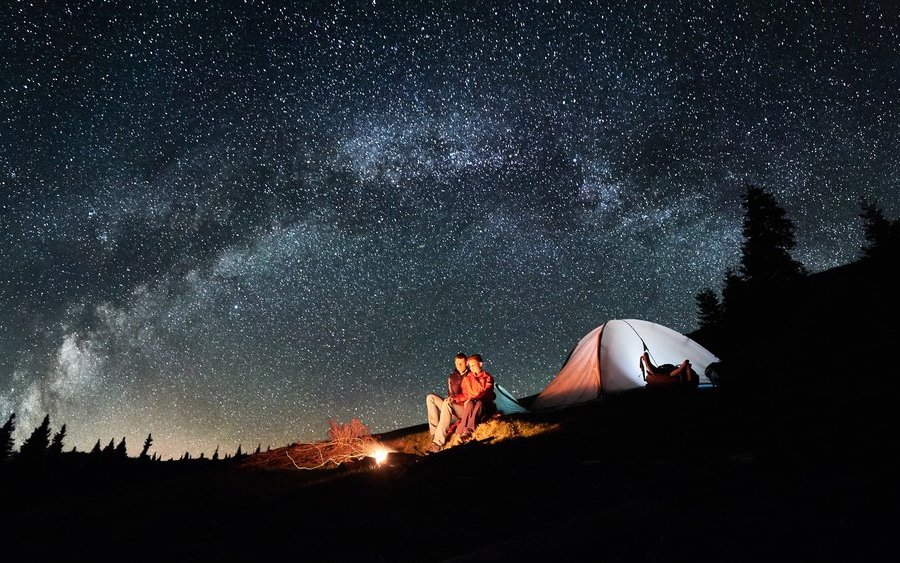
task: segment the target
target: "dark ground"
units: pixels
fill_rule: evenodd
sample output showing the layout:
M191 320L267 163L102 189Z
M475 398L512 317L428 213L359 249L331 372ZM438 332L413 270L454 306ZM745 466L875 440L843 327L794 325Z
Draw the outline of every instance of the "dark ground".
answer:
M688 559L739 561L786 560L839 561L872 559L887 539L895 508L897 463L889 453L897 447L883 395L856 394L851 398L782 398L750 403L733 400L716 389L671 397L637 393L568 412L558 433L496 444L468 444L425 458L393 458L391 466L373 468L365 462L331 471L250 471L223 464L137 464L104 470L84 458L22 474L23 466L6 464L2 488L6 552L39 557L61 547L73 558L128 555L128 560L244 560L282 556L294 560L331 561L536 560L594 552L605 561L677 561Z
M728 349L734 376L719 388L678 394L657 394L641 390L563 412L529 417L563 423L560 432L494 444L468 444L425 458L394 456L388 466L374 468L366 461L332 470L248 470L220 462L99 464L87 456L66 454L59 463L29 467L17 462L0 465L3 554L44 560L61 551L68 558L182 561L273 559L299 561L469 561L568 560L585 556L604 561L868 561L891 552L897 499L897 370L891 366L897 343L897 299L889 279L852 269L813 278L772 305L780 315L762 313L744 323L696 338Z

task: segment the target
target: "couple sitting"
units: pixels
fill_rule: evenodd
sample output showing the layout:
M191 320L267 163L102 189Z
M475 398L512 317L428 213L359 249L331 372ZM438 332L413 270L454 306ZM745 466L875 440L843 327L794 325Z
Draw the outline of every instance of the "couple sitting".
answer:
M429 428L433 440L426 453L438 452L444 447L450 434L451 424L454 419L458 420L454 431L462 443L469 441L478 422L494 414L496 410L493 377L483 369L483 361L480 355L467 356L461 353L455 356L455 370L448 376L448 396L444 399L435 394L429 394L426 400Z

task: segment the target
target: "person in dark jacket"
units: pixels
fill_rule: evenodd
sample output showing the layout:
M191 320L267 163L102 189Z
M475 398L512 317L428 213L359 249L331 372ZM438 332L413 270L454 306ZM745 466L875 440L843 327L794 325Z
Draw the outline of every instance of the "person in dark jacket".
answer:
M459 353L454 358L455 368L449 375L447 381L447 397L443 398L436 394L429 394L426 399L426 404L429 428L432 441L426 453L433 453L441 450L446 443L450 427L453 421L462 417L464 410L463 404L465 399L462 390L462 381L469 372L467 368L467 358L465 354Z

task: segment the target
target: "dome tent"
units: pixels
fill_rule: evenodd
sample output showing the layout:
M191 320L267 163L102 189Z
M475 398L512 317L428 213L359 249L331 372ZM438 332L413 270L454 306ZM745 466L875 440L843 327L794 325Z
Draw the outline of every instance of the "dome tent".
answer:
M598 398L601 393L613 393L645 386L639 362L645 344L655 365L678 364L687 358L699 376L701 385L710 383L704 374L708 365L719 360L716 356L688 337L667 327L647 321L634 319L613 319L599 326L583 337L574 348L558 374L535 399L531 406L533 410L555 408L590 401Z

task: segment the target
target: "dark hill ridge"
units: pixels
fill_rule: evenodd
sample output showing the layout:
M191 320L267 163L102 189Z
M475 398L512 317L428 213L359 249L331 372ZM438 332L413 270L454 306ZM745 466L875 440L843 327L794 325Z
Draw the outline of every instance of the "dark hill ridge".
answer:
M898 311L883 265L856 264L815 275L750 309L742 322L696 338L718 353L712 339L731 352L730 362L762 358L742 384L675 395L637 391L556 413L520 415L532 421L560 423L558 432L497 443L468 444L428 457L404 457L377 469L369 460L321 471L240 469L236 464L204 462L144 464L134 459L113 467L91 465L88 456L74 456L61 463L29 468L14 463L0 466L0 487L7 554L39 555L51 542L76 558L127 553L129 560L209 561L287 557L318 561L481 561L601 559L605 561L670 561L869 560L885 549L896 499L894 446L896 375L885 372L878 359L896 328L849 330ZM400 440L404 430L380 436Z

